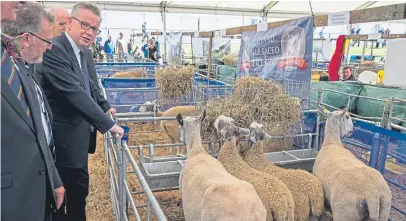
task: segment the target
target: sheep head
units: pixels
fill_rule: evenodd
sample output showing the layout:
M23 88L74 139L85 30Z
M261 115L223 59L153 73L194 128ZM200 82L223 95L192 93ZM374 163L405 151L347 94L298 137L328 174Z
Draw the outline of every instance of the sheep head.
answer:
M217 132L218 137L220 137L221 136L220 131L227 126L235 123L235 120L233 118L227 117L223 115L221 115L217 117L214 123L214 126Z
M202 113L199 117L187 117L183 118L182 114L180 112L176 117L176 119L178 123L180 131L180 140L182 143L186 143L188 146L188 141L192 140L190 136L198 136L201 140L200 133L200 129L202 121L205 119L206 115L206 110L204 109ZM188 148L187 152L188 150L189 152L189 146Z
M319 108L318 113L323 117L334 124L338 124L340 131L340 136L346 136L351 134L353 130L354 127L352 119L349 112L348 111L349 108L347 107L341 110L338 110L331 112L324 108L320 107Z
M231 138L233 136L237 136L237 137L250 135L249 134L249 130L244 128L242 128L235 126L235 121L233 118L227 117L223 115L219 115L221 116L217 117L214 123L214 126L217 132L218 137L219 137L224 140L227 139Z
M250 141L254 142L252 143L256 143L259 141L264 140L268 140L272 137L270 135L265 132L265 130L264 125L261 124L254 121L254 122L251 123L249 127L250 133Z

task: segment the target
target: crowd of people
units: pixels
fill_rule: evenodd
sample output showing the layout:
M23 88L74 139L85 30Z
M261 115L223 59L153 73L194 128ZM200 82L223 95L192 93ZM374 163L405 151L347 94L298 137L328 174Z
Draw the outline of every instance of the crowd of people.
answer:
M104 58L102 51L106 56L106 62L113 62L115 54L118 62L122 62L126 60L127 56L142 57L150 59L157 62L161 58L160 53L160 46L159 41L157 41L155 37L153 37L145 41L144 39L141 47L135 45L133 38L130 38L128 42L124 37L123 32L119 32L119 38L113 44L111 35L102 45L101 43L101 37L98 38L100 39L92 44L93 56L94 59L97 59L102 61ZM145 27L145 21L143 25L143 31ZM148 37L143 37L145 39Z
M104 98L98 85L96 71L90 47L100 32L100 9L94 4L83 2L76 3L70 14L65 8L57 8L47 11L39 2L1 1L1 116L2 120L1 129L1 220L13 221L32 220L39 221L46 220L81 221L86 220L86 200L89 190L88 155L95 152L97 131L104 133L109 131L122 137L124 131L107 115L108 111L114 115L116 111Z

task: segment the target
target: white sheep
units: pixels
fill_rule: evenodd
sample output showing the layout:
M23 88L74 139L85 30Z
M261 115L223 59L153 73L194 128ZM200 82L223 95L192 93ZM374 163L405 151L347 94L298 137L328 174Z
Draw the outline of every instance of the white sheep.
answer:
M227 172L220 162L208 154L203 147L200 132L201 123L205 117L205 110L199 118L189 117L183 118L180 112L177 116L177 120L181 133L180 139L185 141L187 149L187 160L181 172L179 183L182 197L182 201L185 218L188 221L266 221L266 210L261 200L252 185L247 182L238 179Z
M352 221L365 220L384 221L388 221L391 205L391 192L386 182L381 174L376 170L366 165L355 157L348 149L345 149L341 141L341 137L351 133L353 129L353 122L348 112L348 108L333 112L320 108L319 112L326 118L325 133L325 137L321 149L316 158L313 169L313 173L322 183L324 190L325 196L331 207L334 221Z
M251 145L247 145L247 148L243 150L242 157L243 155L244 160L250 167L274 176L283 182L290 190L293 196L295 204L295 220L300 221L306 221L313 217L317 217L321 216L324 210L324 197L322 184L317 178L310 173L304 170L294 169L286 169L273 165L265 156L263 150L263 141L271 140L271 136L264 131L264 125L255 122L251 122L249 130L251 131L250 136L250 140L255 144Z
M252 184L259 195L267 211L267 221L277 220L292 221L294 220L294 201L291 193L284 183L278 179L265 173L259 171L252 168L246 164L240 155L240 145L237 144L236 136L243 134L247 134L246 130L237 127L233 125L229 125L224 128L216 128L217 132L219 131L223 139L225 135L227 138L218 155L219 160L230 174L242 180L244 180ZM217 125L227 125L227 122L221 122Z

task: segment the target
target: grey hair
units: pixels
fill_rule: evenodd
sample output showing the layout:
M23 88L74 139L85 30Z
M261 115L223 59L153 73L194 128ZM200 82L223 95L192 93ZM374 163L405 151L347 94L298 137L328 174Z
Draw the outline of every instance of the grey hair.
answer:
M89 10L94 13L94 14L100 18L100 22L101 20L101 12L97 5L93 4L89 2L77 2L73 7L71 12L71 16L78 16L79 12L81 9L85 9Z
M35 2L28 2L20 6L16 13L16 20L7 24L2 27L2 32L9 35L14 37L20 35L20 34L29 32L34 33L39 33L42 29L42 19L44 18L51 23L54 23L55 19L53 15L46 10L43 5Z

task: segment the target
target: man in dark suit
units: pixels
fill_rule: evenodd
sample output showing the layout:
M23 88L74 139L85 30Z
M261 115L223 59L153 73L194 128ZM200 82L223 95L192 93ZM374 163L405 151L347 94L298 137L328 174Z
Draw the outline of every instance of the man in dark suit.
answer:
M116 111L108 102L103 95L98 83L98 79L95 66L94 61L91 50L87 48L82 48L83 52L85 56L87 65L87 69L90 77L95 84L93 90L96 102L101 107L104 112L109 112L115 115ZM57 35L61 35L65 33L67 27L66 27L68 23L68 19L70 15L68 11L64 8L57 7L59 8L52 8L49 10L55 17L56 22L60 27L60 33ZM97 131L93 130L90 137L90 142L89 153L94 153L95 151L97 136ZM41 78L40 76L37 77Z
M52 42L52 49L45 53L42 65L35 66L35 72L42 77L42 86L48 99L51 109L54 114L53 132L55 137L56 155L56 165L60 174L66 190L65 204L67 209L60 209L59 214L62 220L82 221L86 219L86 198L88 194L89 177L88 172L88 152L94 151L96 145L91 144L91 135L96 129L102 133L109 131L123 135L123 129L114 123L104 112L95 101L95 83L89 76L86 59L83 49L88 47L94 40L99 31L100 23L100 11L95 5L84 2L79 2L73 7L66 32L60 36L54 38Z
M40 87L36 84L32 74L27 67L25 63L37 63L42 61L42 55L46 49L51 47L49 40L51 36L50 27L54 18L39 3L28 3L20 7L16 15L8 16L17 20L3 24L3 16L14 12L14 7L19 4L15 2L2 2L2 26L3 32L1 38L1 116L2 120L1 141L1 219L9 221L32 220L51 220L51 213L61 206L64 195L64 189L60 178L55 166L52 152L54 148L51 129L52 117L48 104ZM15 5L10 8L11 3Z

